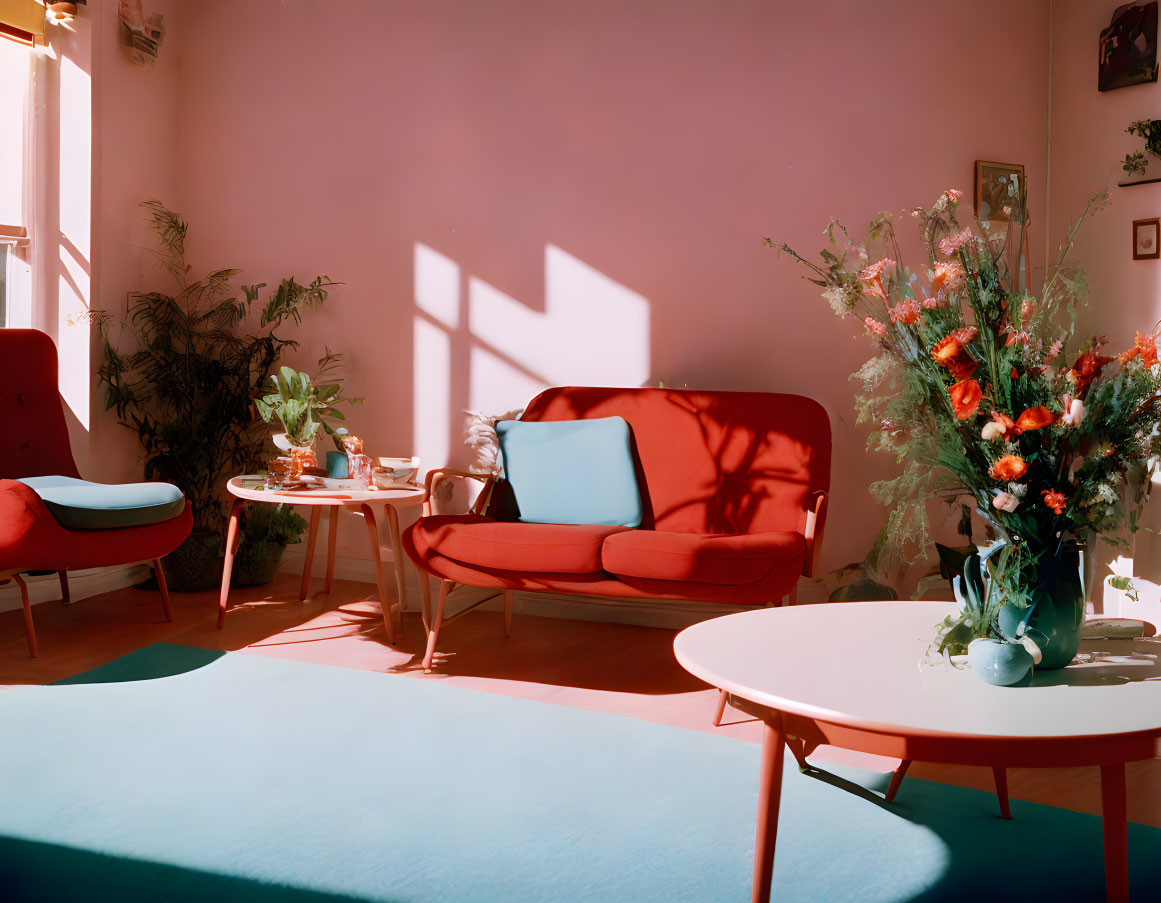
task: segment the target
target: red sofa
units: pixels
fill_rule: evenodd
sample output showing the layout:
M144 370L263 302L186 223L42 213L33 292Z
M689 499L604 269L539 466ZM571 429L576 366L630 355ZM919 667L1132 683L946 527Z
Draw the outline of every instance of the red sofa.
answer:
M57 351L50 337L36 330L0 329L0 476L0 585L14 580L21 590L30 655L38 654L28 591L20 574L33 570L59 571L63 596L68 600L67 570L148 562L157 576L166 620L173 620L159 558L171 552L189 536L193 521L188 501L181 513L162 522L117 528L74 530L61 527L37 492L18 479L51 475L75 478L79 476L72 454L58 384Z
M794 601L798 577L811 574L823 533L830 473L831 437L827 412L812 399L788 394L687 391L682 390L567 387L546 390L531 401L521 418L530 421L556 421L620 416L630 424L644 512L641 528L520 523L503 520L502 483L445 468L427 474L428 496L441 478L479 478L486 484L468 515L424 515L404 533L402 546L420 571L428 642L423 667L430 669L449 591L457 584L498 589L504 593L507 632L510 628L514 590L630 598L664 598L751 605ZM439 598L432 618L428 574L441 580Z

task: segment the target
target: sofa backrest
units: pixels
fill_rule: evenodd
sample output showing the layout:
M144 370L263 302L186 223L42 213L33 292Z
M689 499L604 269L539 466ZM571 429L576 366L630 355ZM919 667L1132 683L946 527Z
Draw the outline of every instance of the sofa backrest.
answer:
M58 389L58 369L56 348L50 336L37 330L0 328L0 479L53 475L79 477L72 455L62 402Z
M814 491L830 489L831 432L828 417L822 406L809 398L787 394L695 391L652 388L559 387L546 390L531 400L521 419L545 421L621 416L631 425L645 512L642 528L674 532L726 534L800 530L805 503Z

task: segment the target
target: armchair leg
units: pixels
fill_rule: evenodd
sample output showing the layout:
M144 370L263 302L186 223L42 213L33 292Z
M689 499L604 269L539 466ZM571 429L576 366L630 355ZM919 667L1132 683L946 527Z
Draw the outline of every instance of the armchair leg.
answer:
M716 727L721 725L721 721L727 704L727 693L723 690L719 690L719 696L712 724Z
M504 617L505 637L510 637L511 633L512 621L514 605L514 590L505 590L503 594L504 602Z
M423 661L423 666L425 673L430 673L438 635L444 614L448 595L455 583L450 580L442 579L440 585L440 591L433 619L428 633L426 649Z
M416 568L421 600L421 616L425 632L430 631L431 617L431 600L430 575L425 571L420 568Z
M30 599L27 587L21 576L13 573L12 578L20 588L30 657L37 658L38 650Z
M166 621L172 623L173 617L165 576L160 557L153 560L152 565L161 598L163 610Z
M60 583L62 602L67 605L71 603L70 591L66 569L57 571Z

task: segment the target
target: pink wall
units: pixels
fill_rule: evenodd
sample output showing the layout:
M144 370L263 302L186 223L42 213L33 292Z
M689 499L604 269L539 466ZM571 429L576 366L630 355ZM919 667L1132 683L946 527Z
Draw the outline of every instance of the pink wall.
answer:
M328 311L310 317L300 362L310 362L327 344L348 354L350 384L369 399L352 421L378 454L439 447L440 422L458 446L460 410L474 402L521 406L532 386L549 382L645 379L698 388L799 392L820 399L832 415L836 444L831 529L823 556L826 567L862 557L883 517L865 487L892 468L863 452L865 433L853 425L851 373L869 354L852 323L839 322L794 267L761 244L769 234L810 252L832 214L858 225L882 209L926 204L949 185L970 192L974 158L1026 163L1034 209L1043 210L1047 153L1048 2L951 4L904 0L872 4L736 2L381 2L275 4L209 0L186 8L175 38L180 66L177 204L193 223L195 267L242 266L251 281L324 272L345 283ZM416 257L428 271L416 310ZM585 292L600 296L586 322Z
M1026 162L1036 205L1044 200L1048 4L992 5L1009 23L998 39L986 13L974 17L903 0L872 11L834 2L787 10L770 4L571 4L351 4L338 19L333 4L204 3L194 7L155 2L171 33L156 69L132 67L116 49L114 3L94 0L63 41L76 85L90 91L92 169L84 168L73 139L65 166L59 130L84 121L51 94L60 86L59 66L47 69L41 168L51 176L40 225L72 242L72 273L54 243L40 243L41 325L57 335L70 373L86 354L84 335L65 331L66 305L119 307L127 290L152 287L159 278L139 246L149 241L134 205L149 194L176 204L194 221L197 264L246 266L251 280L325 272L345 282L331 310L310 319L301 360L308 363L327 343L348 353L351 385L369 397L353 423L380 453L426 452L429 465L458 450L460 409L519 407L539 384L574 381L796 391L822 399L834 418L837 448L832 523L825 564L861 557L881 515L865 495L865 483L890 469L862 453L863 434L851 425L849 373L866 353L792 269L760 244L767 233L809 250L831 214L861 222L879 209L920 204L951 183L968 189L975 156ZM135 443L102 413L99 389L84 411L84 376L75 387L74 447L87 475L116 480L131 474ZM1017 62L991 73L975 65L982 48ZM1006 101L981 124L961 111L994 106L999 95Z
M1115 351L1132 344L1134 330L1150 330L1161 316L1161 261L1132 260L1132 220L1161 217L1161 183L1118 189L1114 186L1125 177L1120 165L1126 153L1144 149L1142 140L1123 131L1131 121L1156 117L1161 95L1159 83L1132 86L1104 93L1097 92L1097 39L1119 3L1084 0L1054 0L1052 11L1052 97L1050 227L1052 257L1093 189L1109 186L1114 188L1113 206L1082 226L1073 258L1084 266L1089 285L1090 305L1077 319L1088 333L1108 336ZM1142 577L1142 610L1124 609L1123 614L1157 618L1161 613L1161 547L1155 534L1139 533L1132 563L1123 562L1121 567ZM1145 513L1145 524L1154 530L1161 530L1161 514L1154 501ZM1105 593L1111 611L1128 602L1113 590ZM1147 175L1161 177L1161 162L1153 158ZM1102 560L1115 558L1120 554L1103 545L1099 550Z

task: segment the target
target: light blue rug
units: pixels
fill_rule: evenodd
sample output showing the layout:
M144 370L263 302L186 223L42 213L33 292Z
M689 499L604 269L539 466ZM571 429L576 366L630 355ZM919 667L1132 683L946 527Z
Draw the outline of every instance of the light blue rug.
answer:
M749 896L758 763L757 747L721 737L390 675L159 644L55 686L0 689L0 899L7 901L464 901L746 901ZM1014 822L999 820L993 795L908 778L894 807L862 788L883 791L886 777L844 769L840 776L808 777L789 767L785 778L774 896L782 901L1103 900L1101 829L1096 817L1014 801ZM1161 831L1132 826L1129 843L1138 900L1155 898Z

